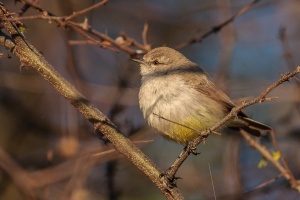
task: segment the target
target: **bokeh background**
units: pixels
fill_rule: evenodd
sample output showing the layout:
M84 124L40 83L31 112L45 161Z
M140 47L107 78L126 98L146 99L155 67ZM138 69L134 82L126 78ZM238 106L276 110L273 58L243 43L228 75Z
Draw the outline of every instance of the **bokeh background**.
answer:
M98 138L91 124L85 119L39 75L29 68L22 67L18 59L12 55L12 59L0 59L0 199L129 199L165 199L159 190L132 164L125 158L110 150L111 146ZM201 65L230 97L238 102L256 97L282 74L295 68L300 62L298 54L300 50L300 2L295 0L261 0L247 12L219 32L206 37L202 42L178 49L191 60ZM72 30L58 27L56 23L43 20L23 20L28 30L25 35L29 42L35 46L57 70L115 123L127 137L132 138L142 150L162 169L168 169L184 146L167 141L145 124L138 106L138 91L140 83L139 68L125 51L115 52L92 44L72 45L70 41L84 39ZM77 22L83 22L85 17L94 29L116 40L121 32L142 43L142 32L145 22L149 25L147 38L152 47L165 46L175 47L191 38L196 34L201 34L229 18L250 2L250 0L164 0L126 0L120 1L112 0L106 5L77 18ZM290 187L287 181L282 178L263 188L251 191L257 186L277 176L279 172L270 164L264 168L257 168L262 156L254 150L237 134L210 135L205 144L198 146L199 155L189 157L177 174L182 179L178 180L178 186L187 199L215 199L211 178L212 178L217 199L299 199L300 195ZM299 156L299 101L297 81L294 79L276 88L269 96L279 99L248 107L245 111L250 117L274 127L276 136L291 169L296 178L300 177ZM49 1L39 0L40 6L58 16L66 16L97 3L98 1L55 0ZM5 0L3 2L10 12L18 12L23 4ZM24 16L40 14L31 8ZM272 149L269 139L262 139L263 144ZM6 50L1 47L1 53L8 54Z

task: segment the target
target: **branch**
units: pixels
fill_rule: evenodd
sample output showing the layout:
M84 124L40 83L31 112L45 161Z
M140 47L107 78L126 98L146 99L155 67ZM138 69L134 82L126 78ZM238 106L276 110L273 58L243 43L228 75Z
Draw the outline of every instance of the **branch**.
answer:
M104 0L92 6L77 12L71 15L66 17L62 17L56 16L48 11L39 6L35 3L33 3L27 0L23 0L27 6L29 6L37 10L43 14L40 15L30 16L10 18L6 18L5 20L9 20L15 22L22 21L20 20L25 20L40 19L50 21L48 22L55 21L60 27L69 27L73 29L87 39L93 43L100 46L100 47L107 48L111 50L116 51L110 46L114 46L123 51L127 53L132 57L136 56L137 52L128 46L117 42L105 34L99 32L91 28L91 27L88 23L87 19L82 23L77 23L71 20L76 17L106 4L109 0ZM149 46L140 44L133 39L126 36L126 38L130 43L132 45L143 50L143 52L151 50ZM92 36L97 37L100 41L92 38Z
M219 122L210 129L205 131L200 132L198 137L190 142L188 144L177 159L175 161L172 165L164 174L166 174L167 178L172 181L176 180L175 175L179 168L191 153L195 152L195 150L200 143L205 140L205 139L208 135L216 130L226 123L226 122L232 118L237 116L237 112L238 113L243 109L247 107L257 103L261 103L270 99L265 97L278 86L283 83L287 81L296 75L300 73L300 66L298 66L296 70L290 73L290 72L282 75L280 79L271 85L259 96L250 101L242 103L242 104L233 108L230 113ZM285 177L289 180L292 179L289 177ZM291 186L295 189L297 187Z
M157 167L147 156L143 154L141 150L132 143L129 139L125 138L115 125L100 111L96 108L78 91L57 72L44 58L23 36L15 25L4 17L10 18L7 11L4 6L0 3L0 15L2 16L1 25L9 34L11 38L10 38L2 32L0 32L0 44L5 47L15 55L18 57L22 65L25 65L30 67L36 71L47 81L86 118L93 124L94 128L105 135L111 142L114 145L115 149L124 155L154 183L168 199L184 199L178 188L172 188L168 186L166 178L160 177L162 170ZM14 46L6 46L7 43L16 45Z
M210 35L214 34L218 32L224 27L233 22L235 19L243 14L253 7L254 5L260 1L261 0L255 0L245 6L241 9L234 15L229 18L220 24L212 28L199 36L195 36L186 42L185 42L181 44L177 45L176 49L179 49L195 43L200 43L204 39Z
M251 147L255 148L263 157L269 161L277 168L290 184L292 188L296 190L300 193L300 185L298 182L287 167L288 166L283 167L280 162L276 161L273 157L269 150L264 146L260 145L258 142L251 138L249 134L242 130L241 129L241 134L245 139Z
M74 18L90 11L97 8L105 5L108 1L109 0L104 0L87 8L77 12L74 12L72 15L68 16L65 20L69 21L70 20L73 18Z

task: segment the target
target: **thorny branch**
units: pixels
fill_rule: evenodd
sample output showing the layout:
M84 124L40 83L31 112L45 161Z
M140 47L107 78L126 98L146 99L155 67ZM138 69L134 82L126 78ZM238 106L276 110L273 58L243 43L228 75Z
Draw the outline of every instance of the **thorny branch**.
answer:
M261 103L270 99L266 97L269 93L281 84L289 80L295 76L300 73L300 66L298 66L297 69L292 72L287 73L282 75L280 79L271 85L260 95L256 98L250 101L242 103L242 104L233 108L230 113L219 122L210 129L199 133L199 137L190 142L181 153L169 169L164 173L168 179L172 181L176 180L175 175L179 168L182 164L192 152L194 152L198 145L212 132L216 130L226 123L227 121L236 116L238 112L247 107L259 103ZM259 149L258 147L265 148L260 145L253 145L252 140L251 142L252 146L256 149L271 162L275 165L280 172L284 174L285 178L290 182L291 186L299 192L300 192L300 185L290 172L283 157L283 161L285 168L278 162L274 160L274 158L269 156ZM280 150L276 142L275 143L275 147ZM249 136L250 140L252 138ZM273 137L273 141L275 140Z

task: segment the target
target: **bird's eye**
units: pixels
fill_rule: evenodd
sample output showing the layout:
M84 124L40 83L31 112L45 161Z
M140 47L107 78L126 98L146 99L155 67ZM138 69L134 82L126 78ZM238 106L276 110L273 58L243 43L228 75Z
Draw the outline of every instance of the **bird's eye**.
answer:
M156 60L155 59L152 63L155 65L158 65L160 63Z

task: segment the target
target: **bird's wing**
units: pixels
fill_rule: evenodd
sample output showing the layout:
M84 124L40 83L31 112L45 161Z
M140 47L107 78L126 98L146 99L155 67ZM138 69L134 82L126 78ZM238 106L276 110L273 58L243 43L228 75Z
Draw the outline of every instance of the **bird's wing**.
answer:
M225 106L223 107L230 112L231 110L235 105L230 99L228 96L215 86L215 85L211 80L206 73L201 70L195 70L191 72L186 72L185 76L183 76L186 83L188 85L192 86L193 88L207 97Z
M185 76L183 76L186 83L187 84L193 87L193 88L207 97L223 105L225 111L230 112L233 107L235 107L235 104L231 101L229 97L219 89L218 89L208 76L208 75L203 72L204 71L194 70L192 73L186 72ZM241 111L237 114L238 118L235 118L226 125L229 128L241 128L248 132L249 133L256 136L260 136L262 135L261 131L267 131L272 130L272 128L266 125L256 121L247 117L248 116Z

